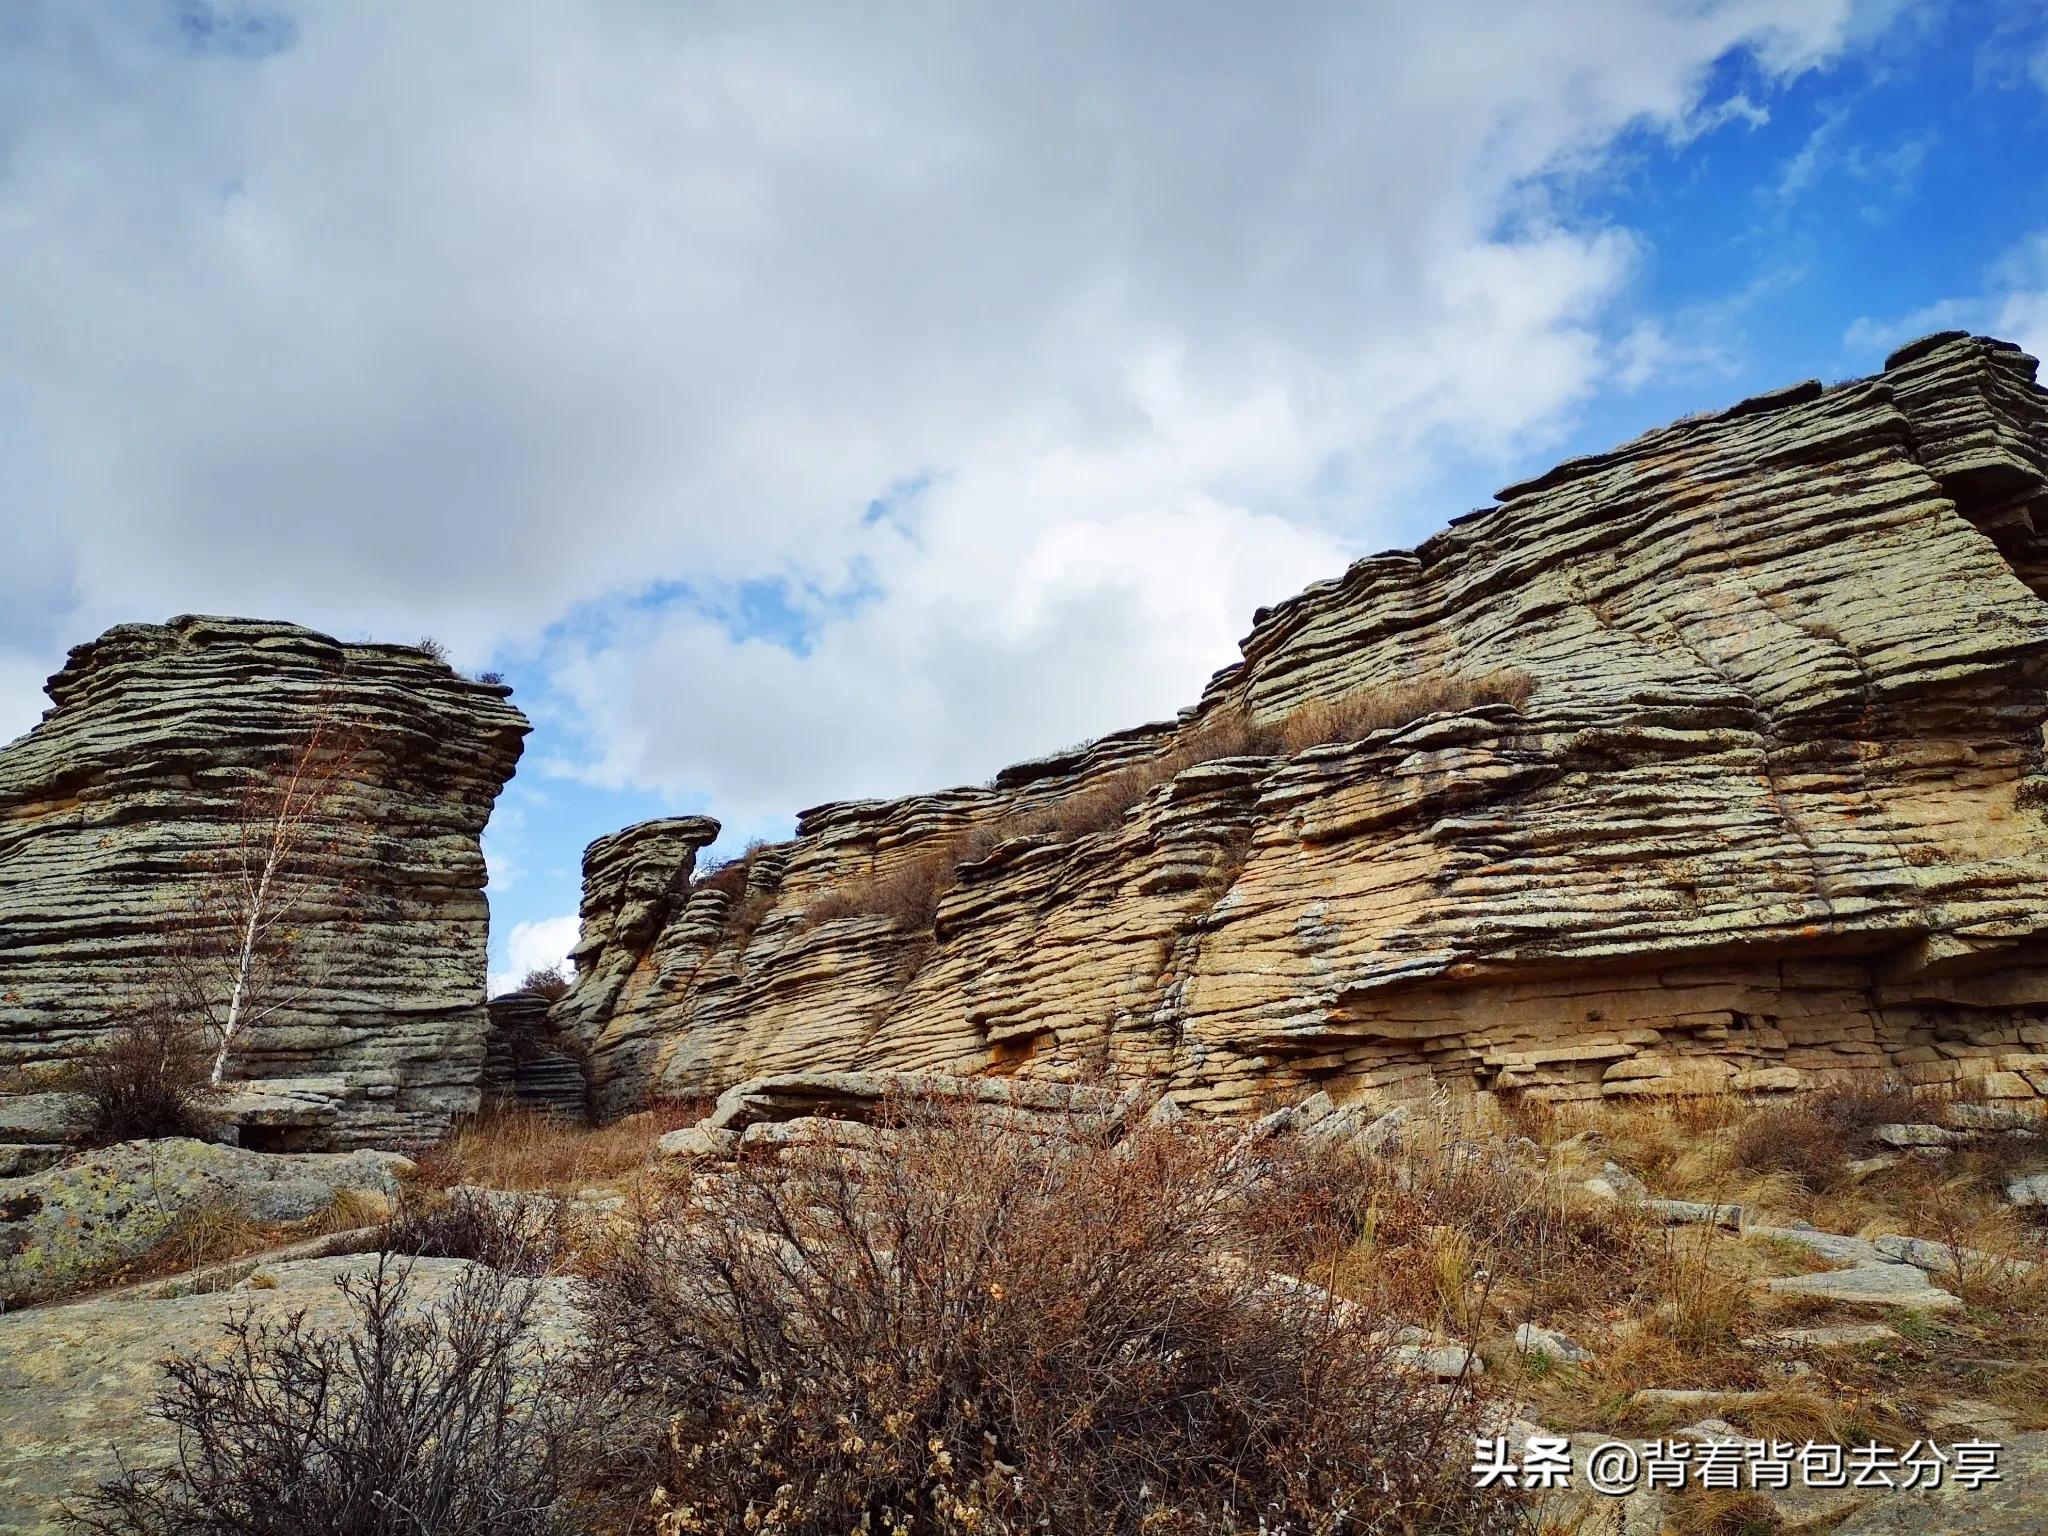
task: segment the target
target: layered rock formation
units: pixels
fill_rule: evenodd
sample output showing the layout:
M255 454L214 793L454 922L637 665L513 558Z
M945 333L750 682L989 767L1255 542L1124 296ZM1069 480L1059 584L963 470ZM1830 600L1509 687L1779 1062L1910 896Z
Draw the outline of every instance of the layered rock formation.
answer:
M33 732L0 750L0 1069L20 1078L77 1059L161 989L168 948L208 878L208 860L242 834L248 790L276 778L319 717L342 721L355 745L346 768L314 810L326 885L292 919L293 980L290 998L235 1046L230 1079L282 1080L249 1117L252 1143L272 1129L296 1146L408 1142L430 1137L477 1104L486 1033L484 986L488 918L479 835L519 756L527 724L503 685L467 680L427 652L401 645L347 644L293 625L188 616L164 625L121 625L75 650L48 686L53 705ZM349 834L319 841L325 825Z
M598 841L587 854L578 983L555 1014L589 1042L595 1095L608 1114L658 1094L707 1094L762 1073L879 1068L1054 1076L1105 1070L1163 1081L1187 1104L1223 1112L1324 1087L1344 1098L1520 1090L1556 1099L1797 1086L1887 1069L1927 1082L1970 1075L2004 1098L2048 1093L2048 872L2041 723L2048 712L2048 407L2031 359L2007 344L1952 332L1902 348L1877 376L1828 388L1812 382L1671 426L1514 487L1413 550L1375 556L1257 616L1241 656L1182 717L1005 771L989 786L807 811L794 838L705 878L694 867L716 824L697 818L656 822ZM1363 699L1354 729L1292 730Z
M574 1122L586 1119L587 1088L578 1041L564 1036L549 1022L550 998L539 993L517 990L488 1000L487 1008L490 1022L482 1083L483 1102L488 1106L531 1108Z

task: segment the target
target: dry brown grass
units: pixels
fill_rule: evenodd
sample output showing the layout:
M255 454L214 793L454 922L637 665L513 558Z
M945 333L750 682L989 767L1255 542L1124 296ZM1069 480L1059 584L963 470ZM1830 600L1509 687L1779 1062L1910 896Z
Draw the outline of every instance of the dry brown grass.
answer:
M1458 712L1488 704L1525 705L1533 689L1533 682L1524 672L1502 669L1472 676L1455 675L1421 680L1396 687L1361 689L1331 700L1314 701L1296 709L1273 727L1281 751L1291 754L1319 744L1359 740L1377 731L1400 726L1433 714Z
M1050 806L984 823L962 834L935 840L925 849L894 864L886 873L844 881L813 899L805 909L808 925L854 916L883 916L900 931L929 929L941 898L956 882L960 864L980 858L1005 841L1026 836L1070 842L1116 829L1143 798L1193 765L1232 757L1290 755L1314 745L1355 739L1432 714L1472 708L1486 703L1525 703L1534 686L1526 673L1503 669L1472 676L1449 676L1410 684L1362 689L1333 700L1309 702L1276 721L1255 722L1241 705L1219 708L1181 732L1169 749L1093 777Z
M1768 1496L1750 1491L1703 1490L1690 1488L1672 1500L1663 1530L1667 1536L1773 1536L1784 1529L1784 1519Z
M699 1121L710 1106L702 1101L672 1101L601 1127L580 1126L529 1108L490 1110L464 1123L452 1137L423 1153L418 1160L420 1184L430 1189L470 1184L492 1189L548 1191L571 1194L587 1187L619 1187L648 1164L660 1135Z
M1335 1283L1341 1293L1384 1306L1406 1320L1470 1337L1523 1320L1597 1322L1601 1329L1642 1304L1655 1256L1647 1228L1635 1208L1596 1201L1560 1178L1517 1157L1498 1140L1446 1113L1411 1125L1398 1159L1368 1161L1359 1173L1367 1207L1360 1238L1338 1266Z
M1647 1234L1635 1294L1619 1304L1569 1301L1545 1321L1597 1349L1597 1359L1579 1368L1522 1359L1509 1350L1490 1355L1489 1388L1519 1399L1540 1422L1561 1429L1613 1430L1646 1422L1630 1398L1642 1387L1682 1387L1768 1393L1715 1411L1754 1435L1900 1444L1931 1432L1933 1411L1959 1397L2004 1404L2025 1423L2048 1422L2048 1374L2028 1367L2048 1336L2048 1260L2039 1229L1998 1199L2004 1178L2042 1158L2034 1136L2000 1134L1936 1159L1911 1155L1857 1177L1847 1161L1878 1149L1868 1133L1878 1123L1939 1119L1940 1098L1902 1091L1834 1089L1793 1101L1750 1102L1728 1094L1585 1110L1525 1105L1511 1111L1512 1127L1548 1148L1550 1171L1567 1181L1586 1177L1611 1158L1646 1181L1654 1195L1746 1205L1753 1222L1785 1226L1804 1219L1824 1230L1868 1237L1897 1232L1935 1241L1961 1261L1961 1272L1937 1277L1967 1302L1965 1310L1935 1318L1866 1315L1813 1300L1775 1296L1757 1288L1765 1277L1834 1267L1802 1245L1685 1227ZM1780 1326L1881 1319L1904 1336L1851 1350L1746 1344ZM1787 1380L1788 1362L1808 1373Z
M889 1156L853 1160L822 1147L738 1165L715 1192L677 1187L592 1281L587 1379L611 1386L615 1482L651 1492L663 1536L754 1528L805 1536L860 1530L1116 1533L1394 1529L1434 1532L1519 1529L1512 1507L1473 1491L1463 1469L1474 1421L1470 1385L1444 1388L1404 1369L1375 1313L1285 1277L1320 1191L1297 1184L1283 1149L1244 1157L1214 1128L1142 1129L1110 1148L1081 1121L1021 1136L968 1117L912 1105L893 1121Z

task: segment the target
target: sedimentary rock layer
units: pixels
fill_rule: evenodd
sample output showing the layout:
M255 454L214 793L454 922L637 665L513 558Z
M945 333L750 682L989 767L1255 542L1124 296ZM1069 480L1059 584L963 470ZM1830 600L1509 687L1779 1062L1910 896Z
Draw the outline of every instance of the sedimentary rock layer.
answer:
M702 818L652 823L599 841L587 855L580 979L555 1016L587 1038L599 1106L616 1113L652 1094L705 1094L766 1072L883 1068L1058 1076L1104 1068L1166 1081L1187 1104L1225 1111L1323 1086L1340 1099L1444 1090L1582 1099L1716 1087L1787 1088L1885 1068L1930 1082L1974 1075L2003 1097L2048 1093L2048 846L2043 837L2042 719L2048 714L2048 407L2031 359L2007 344L1952 332L1902 348L1878 376L1827 388L1812 382L1667 427L1517 486L1414 549L1374 556L1258 615L1241 655L1182 717L1004 772L991 784L897 801L829 804L801 816L796 838L706 878L694 862L717 829ZM1417 701L1411 713L1292 750L1269 739L1307 709L1356 698ZM1211 746L1234 720L1248 751L1219 758ZM1159 781L1125 808L1135 763ZM1121 814L1062 814L1107 795ZM912 889L938 869L936 912Z
M75 650L48 686L53 705L33 732L0 750L0 1068L15 1072L74 1060L162 991L169 938L180 929L216 855L241 834L249 786L272 781L319 717L337 719L359 745L315 819L348 835L322 839L325 889L292 918L290 999L235 1047L228 1071L234 1080L318 1077L336 1093L331 1125L298 1126L295 1145L349 1145L429 1137L476 1104L484 1051L487 912L479 835L518 758L528 725L502 685L464 679L439 659L411 646L347 644L293 625L186 616L164 625L121 625Z
M490 1022L482 1081L483 1102L488 1106L517 1107L539 1110L563 1119L580 1122L587 1118L587 1088L578 1041L564 1038L549 1022L550 999L540 993L519 991L492 998L487 1005Z

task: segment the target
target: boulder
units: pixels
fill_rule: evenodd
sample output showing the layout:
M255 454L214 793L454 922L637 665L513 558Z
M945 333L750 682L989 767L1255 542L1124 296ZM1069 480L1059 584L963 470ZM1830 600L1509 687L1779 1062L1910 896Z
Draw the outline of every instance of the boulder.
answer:
M1525 1322L1519 1326L1514 1336L1516 1348L1524 1354L1542 1354L1562 1363L1573 1364L1583 1363L1593 1358L1592 1353L1561 1332L1542 1327L1532 1322Z
M21 1178L0 1179L0 1304L64 1293L151 1252L192 1220L225 1212L255 1224L289 1224L322 1214L345 1192L386 1199L396 1195L414 1165L396 1153L361 1150L344 1154L268 1154L187 1139L127 1142L79 1155L60 1166Z
M2039 1207L2048 1206L2048 1171L2014 1178L2005 1185L2005 1198L2014 1205L2024 1207Z

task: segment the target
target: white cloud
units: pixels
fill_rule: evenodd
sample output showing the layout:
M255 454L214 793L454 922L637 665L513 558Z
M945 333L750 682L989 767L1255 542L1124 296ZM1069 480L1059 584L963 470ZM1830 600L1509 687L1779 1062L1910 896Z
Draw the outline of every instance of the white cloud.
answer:
M0 486L0 522L62 527L63 536L0 585L25 648L191 607L283 615L349 632L437 633L471 662L576 610L579 625L548 653L600 780L710 789L726 813L954 777L1188 700L1259 603L1409 530L1395 517L1450 462L1499 457L1548 432L1635 353L1611 345L1638 248L1630 232L1583 221L1545 189L1551 172L1590 175L1627 129L1684 138L1755 115L1770 84L1827 60L1854 25L1848 0L1500 0L1465 6L1057 4L884 12L842 7L238 6L225 20L285 16L292 45L258 59L181 36L154 6L85 12L51 0L9 9L0 84L0 286L37 302L0 308L0 400L33 409L30 461ZM615 612L616 595L665 580L707 591L785 579L808 630L803 651L732 635L690 606ZM1731 48L1754 57L1745 95L1709 98L1706 84ZM924 490L878 519L868 501L912 480Z
M36 724L48 702L42 688L52 668L31 657L0 649L0 746L25 733Z
M1974 295L1942 299L1900 318L1861 317L1845 333L1844 346L1860 360L1889 351L1906 341L1942 329L1964 329L2014 342L2038 358L2048 358L2048 230L2039 231L2016 247L1997 264L1985 289Z
M514 989L530 971L558 968L565 976L573 976L574 968L567 958L580 936L580 919L573 914L544 919L520 922L513 925L506 940L507 970L489 973L489 995L494 997Z

